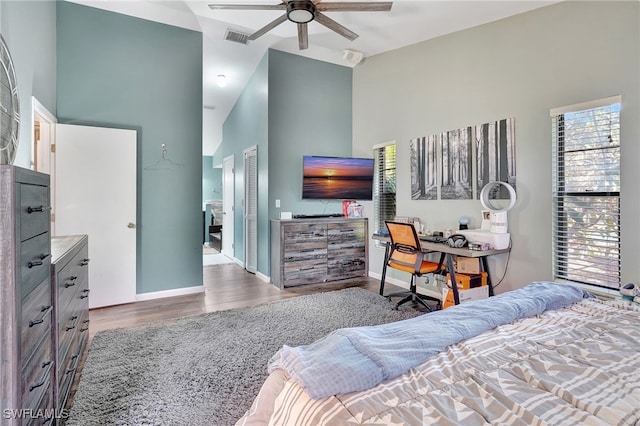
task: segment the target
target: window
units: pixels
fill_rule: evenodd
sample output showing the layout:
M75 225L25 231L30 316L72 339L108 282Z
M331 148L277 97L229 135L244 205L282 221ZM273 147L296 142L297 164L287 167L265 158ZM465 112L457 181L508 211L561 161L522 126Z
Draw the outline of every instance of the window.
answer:
M386 229L385 220L393 220L396 214L396 147L395 142L374 146L375 175L374 176L374 228L375 232L382 229Z
M619 289L621 281L620 248L620 96L593 102L552 110L553 162L553 245L554 279L571 281L608 289Z

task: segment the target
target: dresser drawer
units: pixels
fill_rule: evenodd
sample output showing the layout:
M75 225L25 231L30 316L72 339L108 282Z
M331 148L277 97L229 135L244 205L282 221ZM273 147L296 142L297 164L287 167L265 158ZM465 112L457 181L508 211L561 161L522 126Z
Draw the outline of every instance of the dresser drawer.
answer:
M44 384L50 379L51 370L56 366L52 359L52 348L49 340L43 340L35 351L33 355L23 367L22 376L22 383L23 401L31 401L35 403L39 401L45 386ZM32 405L27 406L32 408Z
M49 231L50 221L50 212L49 191L49 187L27 184L20 184L20 240L23 241L32 237Z
M21 332L22 366L23 369L31 356L42 339L48 340L51 333L51 325L52 311L50 287L50 280L48 276L40 285L23 300L21 318Z
M59 359L66 357L68 351L76 334L83 327L83 316L85 309L81 305L79 300L73 300L66 311L58 316L58 343Z
M81 317L79 324L79 329L75 330L70 346L64 357L59 359L58 376L58 405L63 408L71 386L82 355L82 350L87 339L88 327L88 314Z
M21 274L23 278L22 285L22 298L24 299L39 283L43 281L45 277L49 276L50 270L50 246L49 233L47 232L25 241L21 244L20 263Z
M55 280L57 287L57 304L59 312L63 312L72 300L77 299L88 292L84 291L88 288L88 270L87 255L86 250L81 251L61 270L56 275ZM88 310L88 302L87 307Z

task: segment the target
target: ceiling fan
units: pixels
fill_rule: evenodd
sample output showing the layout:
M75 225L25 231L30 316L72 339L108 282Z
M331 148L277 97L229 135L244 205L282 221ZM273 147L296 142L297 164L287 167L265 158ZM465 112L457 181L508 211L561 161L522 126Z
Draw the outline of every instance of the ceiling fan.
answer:
M258 38L287 20L297 23L299 48L301 50L308 48L308 22L315 21L352 41L357 38L357 34L322 13L332 11L340 12L363 11L390 11L393 2L322 2L322 0L283 0L280 4L273 5L255 4L209 4L210 9L245 10L284 10L286 13L249 36L248 40L254 40Z

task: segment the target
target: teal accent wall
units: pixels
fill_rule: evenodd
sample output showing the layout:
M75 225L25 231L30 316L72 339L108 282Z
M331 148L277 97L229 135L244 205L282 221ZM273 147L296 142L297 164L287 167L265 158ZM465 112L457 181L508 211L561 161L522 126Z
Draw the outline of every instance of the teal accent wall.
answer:
M213 156L202 156L202 177L203 181L202 190L202 201L203 205L207 200L222 200L222 171L221 167L213 168Z
M213 156L202 156L202 178L203 182L202 187L202 199L203 211L205 211L204 236L204 241L208 242L209 238L208 231L208 226L211 222L211 211L208 205L206 204L207 200L222 200L222 169L213 167Z
M33 120L32 113L32 96L36 98L48 111L55 115L56 109L56 12L57 1L13 1L1 0L0 5L0 32L8 45L14 64L18 88L21 118L18 150L14 164L27 169L31 166L32 149L31 132Z
M242 198L244 182L242 156L243 150L257 144L258 170L258 272L270 276L270 219L279 217L281 211L290 211L294 213L341 213L341 202L302 201L302 155L351 156L352 84L352 72L350 68L310 59L275 50L269 50L255 72L250 82L224 124L222 158L235 154L235 258L244 259ZM281 208L275 209L275 199L281 200Z
M352 68L311 59L275 50L269 50L269 151L271 160L269 170L269 217L273 219L279 218L281 210L297 214L342 213L342 200L323 201L315 200L302 200L302 159L303 155L352 156ZM281 200L281 208L275 208L275 199Z
M61 123L128 128L138 130L137 283L137 294L202 285L202 33L192 31L66 2L57 2L57 115ZM175 170L144 170L145 166L153 164L161 159L161 144L166 144L169 159L185 166ZM113 172L118 173L118 164L113 164Z
M234 257L244 262L243 228L244 228L242 203L244 198L243 190L244 184L243 152L253 146L257 146L258 170L258 226L259 240L258 253L260 254L268 244L262 235L268 216L266 201L268 197L268 137L267 133L268 123L268 55L265 55L257 67L244 90L238 99L223 126L222 159L234 155L235 184L234 205ZM262 271L259 263L258 270Z

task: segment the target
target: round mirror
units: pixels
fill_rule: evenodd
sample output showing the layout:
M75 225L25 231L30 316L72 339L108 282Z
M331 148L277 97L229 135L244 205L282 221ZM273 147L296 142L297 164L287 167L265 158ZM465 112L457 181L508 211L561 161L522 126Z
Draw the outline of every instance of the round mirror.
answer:
M20 118L18 93L14 66L7 46L4 39L0 34L0 61L1 65L0 74L0 164L12 164L15 158L17 151Z

